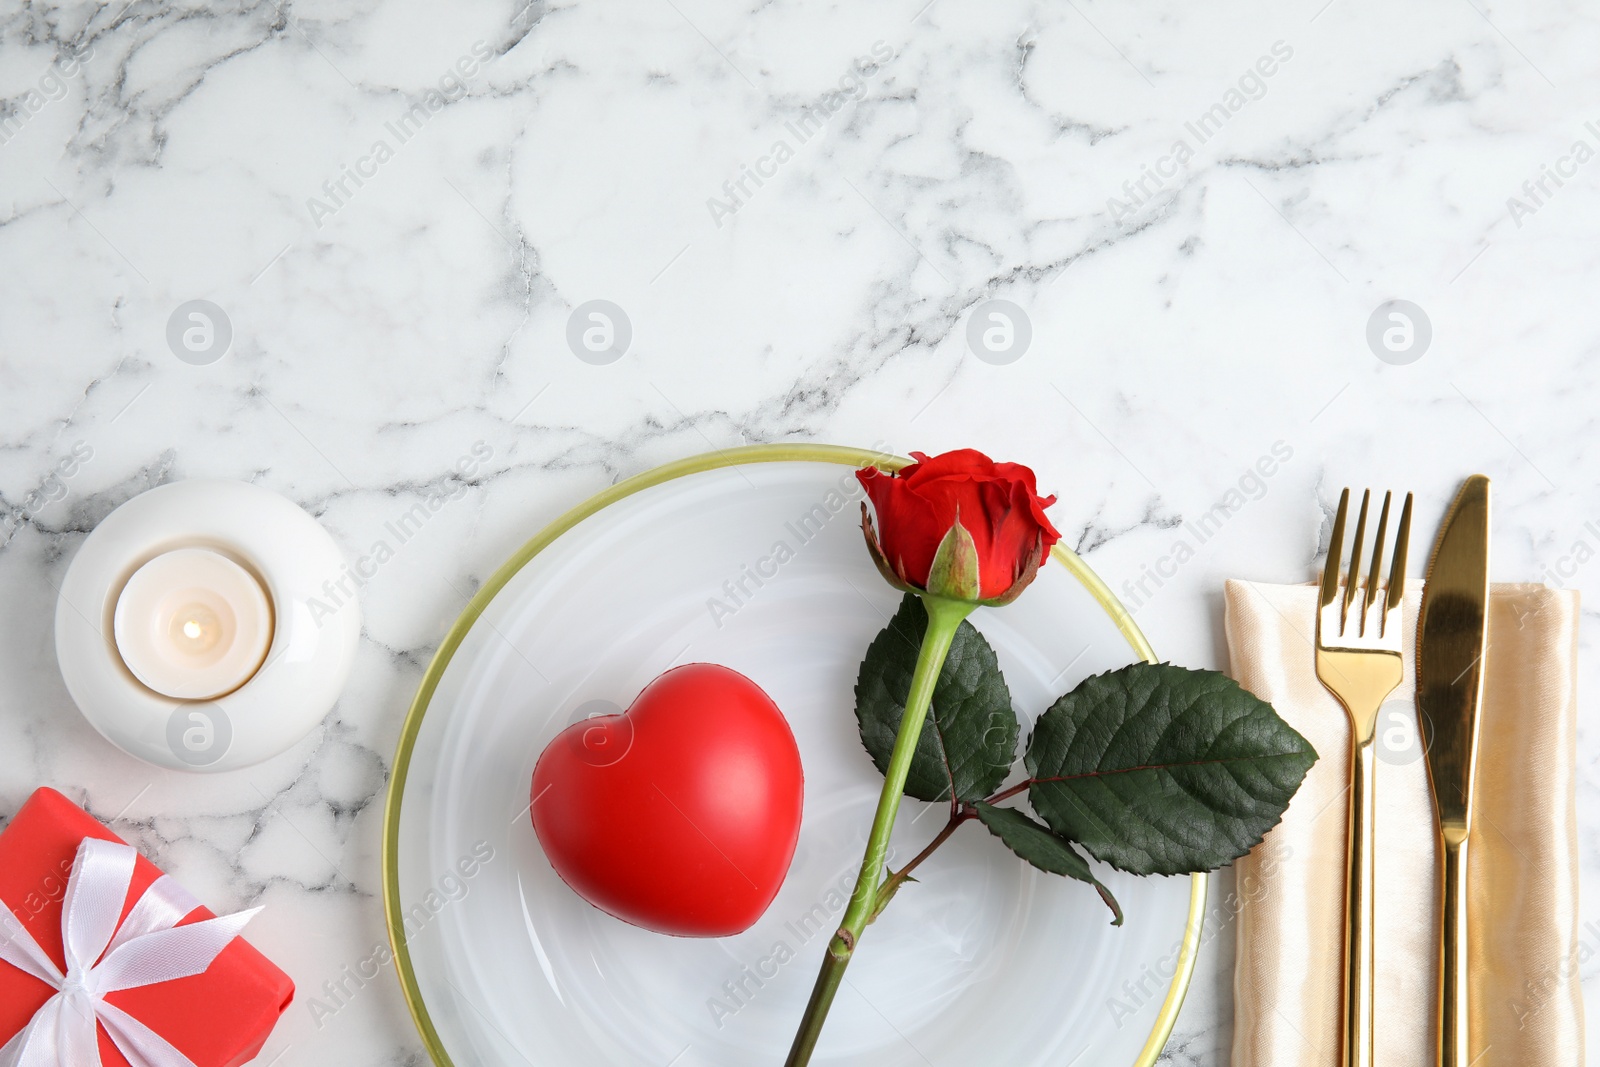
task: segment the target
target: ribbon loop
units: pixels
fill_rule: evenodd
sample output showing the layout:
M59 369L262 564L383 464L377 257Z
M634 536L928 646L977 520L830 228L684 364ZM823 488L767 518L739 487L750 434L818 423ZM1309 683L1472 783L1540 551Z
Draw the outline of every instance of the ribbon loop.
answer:
M4 901L0 899L0 960L42 981L56 992L0 1050L0 1067L100 1067L98 1028L101 1024L131 1067L194 1067L192 1061L144 1023L103 999L106 994L204 973L261 908L178 926L199 904L173 880L164 876L142 894L125 919L120 922L138 854L126 844L89 838L80 843L68 881L61 917L66 973L49 957Z
M163 874L140 898L116 932L107 950L108 954L126 942L150 932L175 926L190 913L200 907L200 903L172 877Z
M62 913L62 930L67 972L88 971L105 951L118 925L135 865L136 853L129 847L89 837L80 844L68 882Z

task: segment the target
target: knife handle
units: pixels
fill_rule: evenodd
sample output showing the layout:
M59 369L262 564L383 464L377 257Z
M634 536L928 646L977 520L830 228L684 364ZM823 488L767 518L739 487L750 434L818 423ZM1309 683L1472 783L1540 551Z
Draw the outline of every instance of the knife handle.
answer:
M1375 731L1367 730L1365 739L1353 728L1351 749L1349 827L1347 842L1347 887L1345 938L1342 1064L1346 1067L1373 1067L1373 1002L1374 950L1373 895L1376 749Z
M1466 884L1468 851L1466 833L1450 829L1441 834L1443 869L1441 892L1441 913L1438 1055L1438 1067L1468 1067L1472 1063L1469 1046L1467 909Z

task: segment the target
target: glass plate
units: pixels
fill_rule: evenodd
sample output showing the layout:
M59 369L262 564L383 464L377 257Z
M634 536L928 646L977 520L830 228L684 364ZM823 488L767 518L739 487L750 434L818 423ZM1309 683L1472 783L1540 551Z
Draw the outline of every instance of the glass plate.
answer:
M423 681L403 729L384 820L384 892L391 939L406 998L435 1063L585 1067L743 1067L782 1062L858 865L882 780L861 748L852 711L854 678L864 650L900 599L877 573L862 542L854 467L905 463L865 451L817 444L740 448L670 464L616 485L550 525L488 580L447 636ZM1034 871L976 824L962 828L920 871L863 939L812 1061L819 1067L898 1064L962 1065L1153 1064L1189 981L1205 902L1205 877L1138 879L1100 869L1128 916L1119 930L1090 886ZM769 912L748 932L723 939L680 939L647 932L600 913L568 890L544 859L527 814L532 766L549 740L572 721L624 707L659 672L693 660L723 663L754 678L788 715L807 773L802 833L791 871ZM1019 710L1030 720L1084 676L1151 654L1131 620L1080 559L1062 549L1017 603L972 616L997 651ZM902 864L942 827L947 806L906 800L892 845Z

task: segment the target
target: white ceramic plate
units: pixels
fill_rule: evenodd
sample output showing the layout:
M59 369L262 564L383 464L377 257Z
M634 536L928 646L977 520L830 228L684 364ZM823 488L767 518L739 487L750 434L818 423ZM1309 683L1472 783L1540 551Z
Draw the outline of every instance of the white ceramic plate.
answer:
M854 877L882 780L858 742L851 691L862 654L900 599L875 571L862 540L853 471L869 454L823 446L772 446L685 461L613 488L528 545L488 583L441 648L408 719L392 782L385 841L386 902L402 982L429 1050L439 1064L535 1064L541 1067L744 1067L781 1064ZM1123 904L1128 923L1116 930L1092 887L1033 871L975 823L962 828L865 934L812 1061L817 1067L1004 1064L1013 1067L1153 1063L1187 985L1204 897L1204 879L1135 879L1105 868L1100 874ZM573 720L625 705L662 670L692 660L723 663L755 679L788 715L807 775L803 827L792 870L768 914L745 934L714 940L669 938L629 926L585 904L555 876L527 818L532 767L548 741ZM1062 554L1015 604L972 616L996 649L1019 710L1029 721L1086 675L1130 662L1137 630L1121 631L1079 560ZM941 828L947 807L906 800L892 844L900 865Z

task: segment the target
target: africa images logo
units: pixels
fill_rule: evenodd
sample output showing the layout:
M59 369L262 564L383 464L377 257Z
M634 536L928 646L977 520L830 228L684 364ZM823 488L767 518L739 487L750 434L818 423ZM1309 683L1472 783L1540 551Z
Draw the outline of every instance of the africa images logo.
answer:
M1128 223L1168 185L1196 157L1200 148L1219 134L1232 118L1268 93L1268 82L1294 57L1294 48L1284 41L1279 39L1251 67L1246 69L1216 102L1183 125L1184 133L1176 138L1167 153L1142 166L1138 177L1124 181L1121 190L1125 198L1108 197L1107 209L1113 221L1119 224Z
M359 189L377 176L380 168L394 158L398 148L412 140L435 115L443 111L447 104L465 97L468 91L467 82L481 72L495 54L485 41L477 40L470 47L470 54L463 55L437 79L437 88L429 90L411 102L410 107L394 119L384 123L385 134L375 138L368 151L351 165L341 163L339 173L322 184L323 199L313 195L306 200L307 211L316 228L320 230L326 221L349 203Z
M777 176L780 167L794 158L798 149L821 133L828 122L852 100L859 100L866 95L867 85L895 55L893 48L881 40L874 42L868 55L856 58L848 71L837 80L837 89L825 92L812 103L803 107L799 115L784 122L783 128L787 135L776 138L764 153L748 164L741 163L737 174L723 183L720 197L707 198L706 205L713 223L720 229L725 219L735 214L748 203L758 189Z

